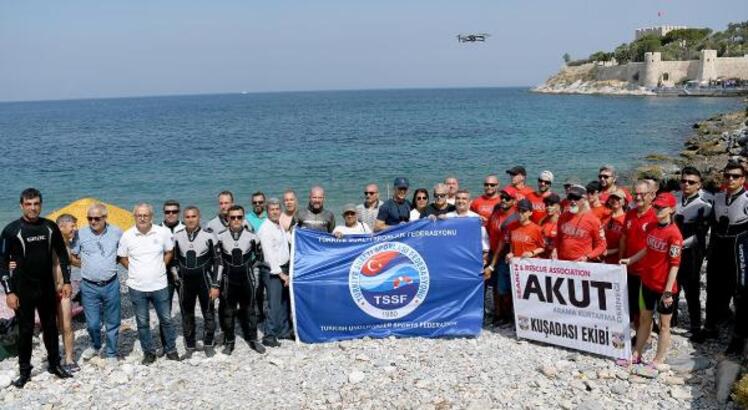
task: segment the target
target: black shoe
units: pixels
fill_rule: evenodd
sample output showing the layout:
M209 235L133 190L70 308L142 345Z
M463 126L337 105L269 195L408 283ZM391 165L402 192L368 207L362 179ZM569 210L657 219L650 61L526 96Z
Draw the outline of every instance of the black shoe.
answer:
M204 347L204 352L206 357L209 358L215 356L216 352L213 345L207 345L205 346Z
M180 359L179 355L177 351L173 351L166 354L166 358L167 360L176 361L180 361Z
M262 344L255 340L256 341L249 341L249 347L253 350L260 354L264 354L266 351L265 347Z
M727 348L725 352L726 355L742 355L744 350L745 340L742 338L737 337L733 337Z
M73 377L60 363L57 364L48 368L48 372L55 375L56 376L61 379L69 378Z
M262 343L264 346L271 347L277 347L281 346L281 343L275 337L271 337L269 338L263 338Z
M225 344L223 350L222 348L222 353L225 355L230 355L233 353L234 349L234 343L228 343L226 344Z
M695 343L700 344L705 342L706 338L704 332L700 329L694 329L692 330L691 331L691 335L688 339L693 343Z
M146 353L145 352L144 357L141 363L144 365L149 365L155 362L157 358L157 357L155 354L151 353Z
M22 372L17 379L12 382L12 385L19 389L24 387L27 382L31 380L31 375L30 371L28 372Z
M702 331L702 334L705 339L717 339L719 336L719 330L716 328L709 328L705 327Z
M166 353L164 349L162 347L161 349L157 349L155 355L159 358L160 358L164 357Z
M182 360L189 360L192 356L195 351L195 348L193 347L187 347L186 350L185 354L182 356Z

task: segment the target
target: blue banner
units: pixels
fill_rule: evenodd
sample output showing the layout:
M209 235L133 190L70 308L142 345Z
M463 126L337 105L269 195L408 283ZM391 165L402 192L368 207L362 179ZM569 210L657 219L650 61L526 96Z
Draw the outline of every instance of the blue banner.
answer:
M352 235L338 239L326 233L296 228L292 248L291 287L296 333L299 340L308 343L324 342L365 337L410 336L432 337L477 335L481 331L483 311L483 297L481 227L478 218L455 218L446 220L431 221L427 219L401 225L375 235Z

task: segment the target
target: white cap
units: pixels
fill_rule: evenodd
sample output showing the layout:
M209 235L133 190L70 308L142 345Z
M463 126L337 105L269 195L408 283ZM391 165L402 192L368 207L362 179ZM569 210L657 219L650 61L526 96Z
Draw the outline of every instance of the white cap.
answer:
M552 172L548 170L545 170L541 172L538 178L543 180L548 181L552 183L554 180L554 176Z

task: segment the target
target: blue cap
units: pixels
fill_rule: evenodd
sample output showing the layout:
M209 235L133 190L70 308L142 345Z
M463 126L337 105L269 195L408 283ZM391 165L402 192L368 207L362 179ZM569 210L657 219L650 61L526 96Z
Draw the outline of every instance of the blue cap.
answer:
M395 188L407 188L409 187L409 183L406 177L396 177L393 184Z

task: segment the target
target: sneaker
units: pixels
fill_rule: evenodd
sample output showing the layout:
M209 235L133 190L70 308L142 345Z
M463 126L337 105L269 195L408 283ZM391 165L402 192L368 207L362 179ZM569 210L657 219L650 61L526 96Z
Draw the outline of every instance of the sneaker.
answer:
M229 344L225 344L223 350L222 348L222 353L225 355L231 355L234 349L234 344L232 343L227 343Z
M83 352L81 354L81 358L85 361L91 360L94 356L98 355L98 350L91 346L90 346L86 348L85 348Z
M264 346L271 347L277 347L281 346L281 343L274 337L270 337L268 338L263 338L262 343Z
M166 358L167 360L176 361L180 361L180 359L179 355L177 351L173 351L166 354Z
M151 364L155 362L157 358L155 354L151 353L145 353L143 359L141 363L146 366Z
M260 343L257 341L250 341L249 343L249 347L253 350L260 354L264 354L266 351L265 347Z
M215 356L216 352L213 345L207 345L205 346L204 347L204 352L206 357L209 358Z

